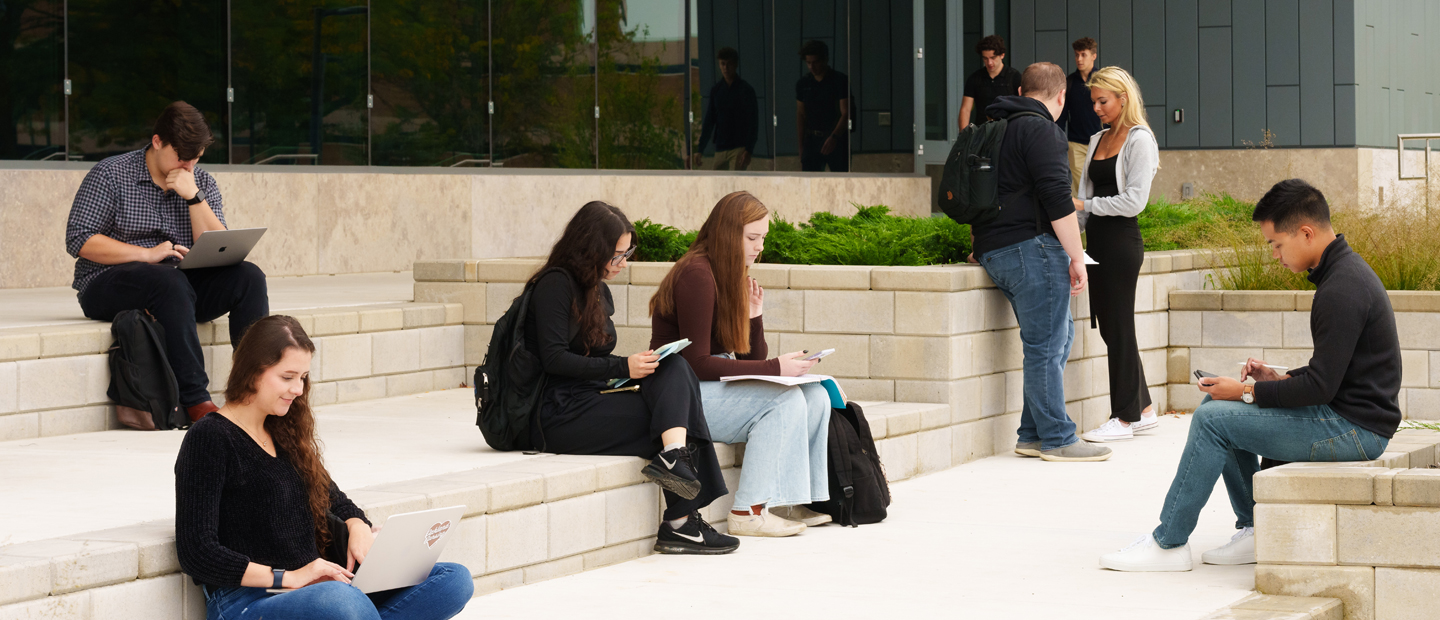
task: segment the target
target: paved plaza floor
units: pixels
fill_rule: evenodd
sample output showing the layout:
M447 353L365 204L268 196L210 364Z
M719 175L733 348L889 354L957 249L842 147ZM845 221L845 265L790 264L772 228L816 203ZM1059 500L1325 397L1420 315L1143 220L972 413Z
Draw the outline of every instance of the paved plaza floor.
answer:
M1126 443L1112 444L1117 454L1106 463L1057 464L1010 455L997 456L892 486L893 506L885 523L852 529L826 525L790 539L743 538L740 550L726 557L652 556L592 571L475 598L459 618L469 620L512 618L632 618L650 615L668 618L995 618L1193 620L1245 597L1253 587L1253 566L1224 567L1199 564L1199 553L1229 541L1235 522L1221 484L1209 502L1191 542L1197 569L1188 573L1125 574L1098 569L1097 556L1124 546L1153 527L1184 443L1190 416L1166 416L1158 430Z

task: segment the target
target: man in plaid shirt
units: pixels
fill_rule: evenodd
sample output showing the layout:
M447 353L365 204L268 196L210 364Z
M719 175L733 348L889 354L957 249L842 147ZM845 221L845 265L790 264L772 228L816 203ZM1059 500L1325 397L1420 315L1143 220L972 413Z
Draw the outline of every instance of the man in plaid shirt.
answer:
M103 160L88 172L74 199L66 229L66 250L77 259L74 282L83 312L92 319L111 321L122 310L146 308L165 329L167 355L178 382L180 401L193 421L218 408L211 402L196 322L209 322L229 312L231 343L238 343L251 323L270 314L265 276L255 264L245 262L225 267L179 270L175 265L204 231L226 229L221 194L213 177L195 165L213 138L202 114L183 100L170 104L157 119L149 147Z

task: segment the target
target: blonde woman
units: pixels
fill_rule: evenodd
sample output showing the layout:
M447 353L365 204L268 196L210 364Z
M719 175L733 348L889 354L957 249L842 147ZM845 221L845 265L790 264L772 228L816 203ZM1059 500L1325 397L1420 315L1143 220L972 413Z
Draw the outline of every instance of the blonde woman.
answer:
M1088 81L1094 112L1107 127L1090 138L1074 207L1086 215L1087 252L1099 263L1090 267L1090 307L1107 348L1112 416L1104 425L1081 436L1089 442L1132 440L1135 432L1151 429L1159 424L1148 390L1135 333L1134 306L1138 277L1145 253L1137 218L1147 205L1151 184L1159 163L1157 142L1146 120L1142 95L1134 78L1123 69L1111 66L1095 72Z

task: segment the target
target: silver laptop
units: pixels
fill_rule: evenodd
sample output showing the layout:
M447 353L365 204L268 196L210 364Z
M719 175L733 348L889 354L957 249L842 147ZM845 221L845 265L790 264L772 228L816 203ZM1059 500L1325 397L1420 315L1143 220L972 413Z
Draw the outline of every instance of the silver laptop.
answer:
M428 577L448 541L455 536L465 512L464 505L395 515L390 517L374 541L363 565L357 569L352 584L366 594L370 593L417 585Z
M229 266L237 264L245 259L267 229L261 228L207 231L203 233L183 259L175 265L181 269L192 269Z

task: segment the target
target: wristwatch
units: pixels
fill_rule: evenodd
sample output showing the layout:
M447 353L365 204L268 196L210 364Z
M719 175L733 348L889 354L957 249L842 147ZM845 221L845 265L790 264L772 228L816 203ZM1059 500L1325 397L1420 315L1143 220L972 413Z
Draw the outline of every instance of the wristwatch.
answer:
M283 578L285 571L284 569L273 569L274 580L273 582L272 589L281 589Z
M192 206L204 202L207 198L204 190L198 190L194 197L186 201L186 206Z
M1255 400L1253 384L1248 384L1243 387L1242 397L1242 401L1247 404L1253 404Z

